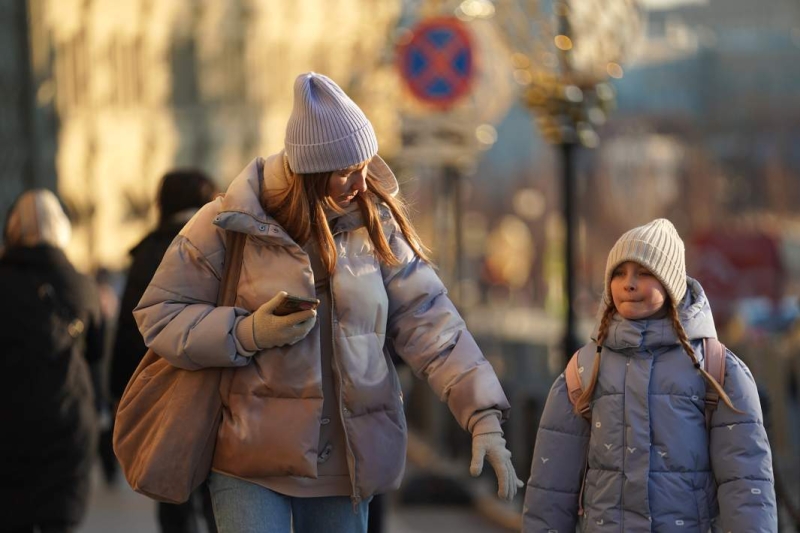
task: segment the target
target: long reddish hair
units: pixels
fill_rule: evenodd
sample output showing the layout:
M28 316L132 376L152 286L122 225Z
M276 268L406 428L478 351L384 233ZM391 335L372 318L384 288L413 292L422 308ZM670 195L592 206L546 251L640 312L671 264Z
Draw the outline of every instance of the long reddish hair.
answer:
M321 259L327 271L331 274L335 268L337 255L333 236L327 223L325 208L339 212L343 211L327 193L329 180L334 172L295 174L284 164L289 186L280 192L263 192L260 199L265 211L271 214L296 242L302 246L312 237L317 242ZM426 249L410 221L407 212L407 205L399 195L394 196L371 174L366 175L367 192L356 196L355 200L361 213L376 255L381 262L390 266L398 265L399 261L392 251L382 228L378 204L382 203L389 208L402 233L414 252L425 262L430 262Z

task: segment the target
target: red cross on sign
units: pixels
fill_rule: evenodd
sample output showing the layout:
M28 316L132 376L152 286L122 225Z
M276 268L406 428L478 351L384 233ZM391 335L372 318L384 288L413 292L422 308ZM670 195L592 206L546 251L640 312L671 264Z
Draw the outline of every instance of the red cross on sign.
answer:
M412 94L424 102L444 108L449 107L469 92L475 71L475 63L470 34L461 21L454 17L428 19L421 22L412 30L410 39L400 45L397 53L399 67L403 78Z

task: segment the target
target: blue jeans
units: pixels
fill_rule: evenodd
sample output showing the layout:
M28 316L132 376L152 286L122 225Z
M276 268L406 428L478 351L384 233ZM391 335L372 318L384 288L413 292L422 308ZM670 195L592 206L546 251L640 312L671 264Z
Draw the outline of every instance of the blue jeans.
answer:
M217 527L219 533L312 533L366 533L368 516L368 500L360 502L355 511L349 497L340 496L328 497L304 498L285 496L253 483L212 471L208 479Z

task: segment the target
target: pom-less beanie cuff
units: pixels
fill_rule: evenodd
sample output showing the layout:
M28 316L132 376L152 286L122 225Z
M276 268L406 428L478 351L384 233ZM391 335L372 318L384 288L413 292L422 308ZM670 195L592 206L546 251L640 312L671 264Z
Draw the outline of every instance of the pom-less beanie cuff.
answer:
M347 136L336 140L314 144L293 144L287 139L284 145L292 172L303 174L332 171L346 168L368 160L377 153L377 139L371 124L368 122L358 130Z
M349 167L371 159L378 151L377 137L371 124L363 112L334 81L323 75L311 72L299 75L295 82L293 109L286 127L285 148L289 165L292 171L299 174L333 171Z
M631 261L641 264L651 271L662 284L676 306L682 301L687 289L684 244L671 222L665 219L657 219L647 224L631 229L620 237L610 252L607 262L605 274L605 287L604 296L607 303L611 303L610 282L614 269L624 262Z

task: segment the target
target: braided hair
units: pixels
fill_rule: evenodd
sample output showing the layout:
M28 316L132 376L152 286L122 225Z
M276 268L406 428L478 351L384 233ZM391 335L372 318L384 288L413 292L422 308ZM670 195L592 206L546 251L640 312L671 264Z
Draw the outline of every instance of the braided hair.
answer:
M707 383L717 392L724 403L736 413L743 414L740 410L736 409L721 385L699 363L678 315L678 311L671 298L667 297L665 305L674 330L682 347L691 360L694 366L701 374ZM574 405L574 412L580 415L583 411L592 401L598 378L602 345L607 336L612 317L617 311L614 303L610 302L605 309L601 319L596 342L597 346L590 382Z

